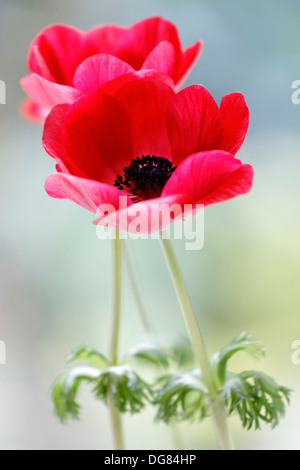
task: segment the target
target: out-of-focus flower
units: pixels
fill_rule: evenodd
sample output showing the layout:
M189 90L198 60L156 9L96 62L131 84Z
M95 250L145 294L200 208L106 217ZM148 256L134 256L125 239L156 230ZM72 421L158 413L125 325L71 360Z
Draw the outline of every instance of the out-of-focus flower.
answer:
M141 76L148 75L150 71L160 72L176 89L180 87L201 52L201 42L197 42L183 51L177 29L174 24L160 17L151 17L138 22L127 28L115 25L98 26L86 32L67 25L53 25L44 29L36 36L31 45L28 56L28 68L32 73L21 80L22 87L29 97L21 107L21 112L30 118L41 121L56 104L71 103L84 94L93 92L104 83L124 74L137 72Z
M167 84L152 78L138 79L133 75L131 80L121 77L103 86L93 95L82 97L72 104L59 105L53 109L45 123L43 141L45 149L57 162L57 172L47 177L46 190L50 196L57 198L67 198L100 216L98 223L105 225L112 225L126 230L140 209L145 216L142 222L141 231L146 232L161 229L161 225L149 227L149 214L154 204L176 205L181 208L184 204L201 204L206 205L226 200L250 190L254 169L233 157L244 141L248 126L249 113L242 94L234 93L224 96L219 107L206 89L199 85L189 86L177 94ZM105 203L105 210L100 211Z

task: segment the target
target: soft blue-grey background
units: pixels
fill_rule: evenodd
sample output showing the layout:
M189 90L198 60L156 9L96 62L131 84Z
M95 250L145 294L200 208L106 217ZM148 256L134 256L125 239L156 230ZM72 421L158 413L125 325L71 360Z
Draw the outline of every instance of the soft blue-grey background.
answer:
M240 331L245 330L261 340L267 349L267 357L258 364L243 356L233 361L233 368L259 368L294 390L291 406L277 430L266 427L254 433L242 431L236 418L229 420L237 447L241 449L300 449L300 367L291 363L292 342L300 338L300 254L299 250L300 106L293 105L291 83L300 77L300 5L298 1L260 0L193 0L109 0L63 0L0 0L0 79L7 83L7 104L0 107L0 339L5 341L7 349L7 366L0 366L0 449L108 449L112 447L109 417L104 405L91 399L88 389L81 390L80 400L83 405L81 421L62 427L53 416L49 394L51 383L65 367L65 358L74 346L88 342L107 352L109 343L111 296L111 247L109 241L99 242L92 222L93 216L74 204L49 198L44 191L44 180L54 168L52 159L45 154L41 142L41 128L24 121L18 115L17 106L23 95L18 81L26 72L25 57L31 40L40 29L53 22L66 23L85 29L101 23L116 23L127 25L149 15L164 15L178 26L184 47L201 38L204 42L203 53L186 84L203 83L218 101L226 92L239 91L244 92L251 114L250 130L239 157L255 166L254 189L245 196L208 208L205 214L205 246L200 252L185 252L183 242L176 242L176 249L210 352L228 342ZM155 331L184 331L184 325L158 243L141 241L135 244L144 291ZM166 449L173 445L168 427L153 422L153 413L150 409L140 416L125 418L127 448ZM142 330L127 282L125 289L122 352L142 336ZM216 448L210 422L181 426L185 448Z

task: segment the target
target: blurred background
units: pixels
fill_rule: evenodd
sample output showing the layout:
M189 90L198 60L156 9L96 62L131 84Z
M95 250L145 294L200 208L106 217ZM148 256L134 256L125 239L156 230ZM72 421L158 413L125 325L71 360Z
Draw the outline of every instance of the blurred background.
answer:
M0 338L6 343L7 365L0 365L0 449L112 449L109 415L104 405L94 400L86 388L79 394L82 407L81 421L62 426L53 415L50 394L51 384L64 369L66 357L74 346L88 343L108 353L112 299L111 243L97 239L92 215L70 202L51 199L44 191L44 180L55 167L41 144L41 128L23 120L18 114L18 104L24 96L18 81L27 73L25 60L30 41L40 29L51 23L68 23L85 30L102 23L130 24L146 16L161 15L177 24L184 47L199 39L204 41L203 52L186 84L203 83L219 102L224 94L238 90L244 94L251 113L250 130L238 157L254 166L255 174L254 185L251 193L207 209L205 215L205 245L199 252L184 250L184 240L174 243L210 353L222 346L243 330L261 340L267 351L266 358L257 363L242 355L231 363L234 370L257 368L271 375L280 383L294 390L286 416L275 431L266 426L255 432L242 431L238 419L230 418L230 426L238 449L300 449L300 367L291 362L292 342L300 338L300 253L299 246L300 224L299 213L300 191L300 107L291 103L292 82L300 78L300 3L296 0L285 2L277 0L226 0L88 0L84 2L77 0L0 0L0 77L7 85L7 105L0 105ZM144 292L154 332L176 331L184 334L185 328L170 279L157 240L134 242ZM149 409L138 416L124 418L128 449L170 449L174 445L168 427L154 422L153 410ZM123 301L122 352L143 337L143 331L127 279ZM207 424L183 424L181 432L186 449L217 448L211 425Z

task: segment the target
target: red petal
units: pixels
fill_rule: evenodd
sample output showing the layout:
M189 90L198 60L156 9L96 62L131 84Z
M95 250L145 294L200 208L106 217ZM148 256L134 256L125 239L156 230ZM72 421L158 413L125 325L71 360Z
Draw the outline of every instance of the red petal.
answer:
M163 41L157 45L153 51L149 54L142 66L142 69L155 69L167 75L172 76L175 64L175 51L173 45L168 41Z
M249 121L249 110L241 93L232 93L223 97L221 102L220 109L223 120L224 132L221 147L223 149L230 152L235 155L241 146L245 138L248 129Z
M168 41L173 44L176 54L179 58L181 48L177 28L170 22L161 17L152 17L143 20L136 23L126 30L124 34L118 43L118 56L123 60L127 62L137 70L141 68L146 58L153 50L157 45L163 41Z
M88 58L80 64L75 73L74 78L74 87L85 93L93 93L104 84L122 75L135 72L133 68L121 60L113 56L106 54L98 54Z
M102 85L101 89L102 93L105 93L110 95L115 96L118 90L128 83L133 81L137 81L141 79L148 78L157 80L174 89L174 83L172 79L166 75L156 70L143 70L142 70L127 74L121 76Z
M55 80L46 63L39 49L38 45L35 44L35 40L34 40L29 50L28 59L28 67L31 71L36 73L48 80L55 81Z
M222 185L213 192L205 197L201 202L202 204L207 205L227 200L232 198L240 194L246 193L250 190L252 186L253 176L253 170L252 166L248 164L244 164L230 175L223 183Z
M50 156L56 159L60 167L64 172L69 172L65 166L62 161L64 154L64 150L62 142L62 129L67 113L70 108L70 104L63 104L55 107L51 112L47 118L45 122L42 141L45 149Z
M131 123L131 132L133 148L133 158L144 155L153 155L171 158L170 144L168 138L166 126L166 111L169 103L174 94L173 89L160 81L148 78L140 80L134 80L121 87L115 96L123 105L127 112Z
M72 174L107 183L113 184L116 177L132 159L131 130L129 120L125 109L114 97L104 94L100 91L95 94L88 97L82 97L73 104L68 113L65 120L62 131L62 139L64 150L64 162Z
M119 198L121 195L124 199L124 194L115 187L91 180L77 177L75 176L63 173L54 173L49 175L45 184L45 189L50 196L54 198L67 199L71 200L86 209L96 214L99 206L103 204L110 204L117 208L119 207ZM129 199L126 204L132 204Z
M207 205L215 202L219 202L249 191L252 185L253 173L253 168L249 165L244 165L237 159L227 152L218 150L216 151L200 152L185 159L178 167L168 181L162 193L162 196L186 192L192 195L194 203L203 204Z
M66 103L73 103L76 99L82 95L82 92L66 85L62 85L49 81L35 73L21 78L21 84L25 92L28 94L30 98L41 106L49 110L55 106L59 104Z
M55 81L61 84L72 85L73 75L77 67L84 58L83 45L83 41L84 33L78 29L65 25L50 25L41 31L32 42L29 54L28 61L30 70L42 75L44 78L49 79L49 76L45 74L45 70L48 70ZM39 57L43 57L43 62L47 68L42 70L36 56L36 49L38 49Z
M210 150L220 148L222 136L222 121L220 111L216 103L211 95L203 86L198 85L194 85L184 89L176 95L170 104L167 114L167 119L168 131L172 149L174 163L178 164L188 155L204 150Z
M102 26L97 26L91 29L85 33L84 42L84 46L86 57L90 55L100 53L104 53L113 55L117 54L119 40L121 39L126 31L126 28L116 25L100 25Z
M174 77L174 80L176 84L176 89L179 89L182 85L189 74L193 66L197 60L201 53L202 47L202 42L198 41L193 45L189 47L183 51L181 60L180 65Z
M150 69L148 70L142 69L134 73L134 75L138 78L149 78L153 79L158 80L162 83L163 83L174 89L174 82L171 77L170 77L155 69Z

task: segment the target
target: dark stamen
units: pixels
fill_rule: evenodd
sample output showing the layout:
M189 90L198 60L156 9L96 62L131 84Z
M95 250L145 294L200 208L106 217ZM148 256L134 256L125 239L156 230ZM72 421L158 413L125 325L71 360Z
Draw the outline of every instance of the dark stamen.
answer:
M117 188L124 191L129 194L134 202L141 200L159 197L164 186L176 168L167 158L147 155L147 156L138 157L133 160L129 166L124 168L124 177L118 175L114 184Z

